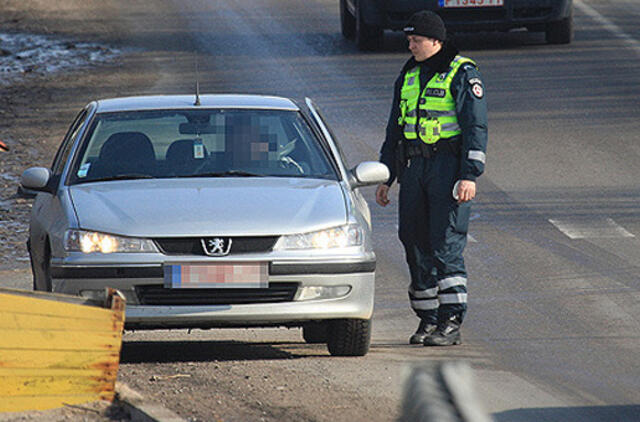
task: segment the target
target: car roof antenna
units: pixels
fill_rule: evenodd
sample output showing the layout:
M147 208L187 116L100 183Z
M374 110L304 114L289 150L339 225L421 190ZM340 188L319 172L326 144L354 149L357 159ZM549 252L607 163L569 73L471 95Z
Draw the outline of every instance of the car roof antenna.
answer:
M195 101L194 106L199 106L201 105L199 93L199 87L198 60L198 56L196 51L195 62L196 77L195 92Z

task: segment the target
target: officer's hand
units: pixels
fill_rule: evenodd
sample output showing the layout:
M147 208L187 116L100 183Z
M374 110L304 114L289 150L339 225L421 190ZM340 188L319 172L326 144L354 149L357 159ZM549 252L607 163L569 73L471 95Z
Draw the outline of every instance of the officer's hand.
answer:
M379 205L384 207L388 205L390 201L389 202L388 196L389 186L385 184L381 184L377 186L376 195L376 201Z
M461 180L458 187L458 204L469 201L475 198L476 192L476 184L474 181L466 180Z

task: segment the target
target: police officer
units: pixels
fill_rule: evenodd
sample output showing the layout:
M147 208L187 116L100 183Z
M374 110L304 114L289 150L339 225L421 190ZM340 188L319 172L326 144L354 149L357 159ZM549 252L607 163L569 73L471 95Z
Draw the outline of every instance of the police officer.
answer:
M386 137L380 152L380 161L389 167L391 175L387 183L377 186L376 202L383 207L389 203L388 190L397 177L400 185L399 198L399 237L404 247L411 278L409 293L411 307L420 319L418 330L410 337L410 343L428 346L446 346L461 343L460 328L467 310L467 275L462 254L466 244L471 202L476 194L476 178L484 172L487 137L487 110L481 76L474 61L460 55L453 43L446 40L446 30L442 18L430 11L421 11L412 16L404 29L413 57L408 60L395 83L393 103L386 131Z

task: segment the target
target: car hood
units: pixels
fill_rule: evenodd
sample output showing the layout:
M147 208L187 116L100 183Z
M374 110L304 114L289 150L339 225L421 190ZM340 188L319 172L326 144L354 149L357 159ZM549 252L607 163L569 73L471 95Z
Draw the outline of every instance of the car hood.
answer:
M256 236L301 233L344 224L347 220L345 200L340 184L335 181L295 178L192 178L188 179L167 179L114 181L70 186L70 192L80 228L115 234L142 237L231 236L236 235Z

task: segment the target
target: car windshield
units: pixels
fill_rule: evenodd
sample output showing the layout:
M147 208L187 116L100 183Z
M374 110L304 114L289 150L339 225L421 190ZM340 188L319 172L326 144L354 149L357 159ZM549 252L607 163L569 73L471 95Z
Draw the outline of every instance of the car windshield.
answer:
M71 183L146 178L201 177L308 177L337 180L337 174L325 150L300 113L293 111L267 110L239 110L205 109L201 110L164 110L102 113L97 114L86 136L72 170Z

